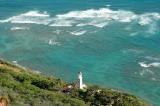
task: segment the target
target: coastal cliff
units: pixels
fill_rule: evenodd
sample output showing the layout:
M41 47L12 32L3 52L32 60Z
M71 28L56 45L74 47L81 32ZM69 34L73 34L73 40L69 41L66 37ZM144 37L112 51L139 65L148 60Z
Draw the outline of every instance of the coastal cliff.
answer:
M18 66L2 60L0 60L0 105L5 106L150 106L142 100L132 95L125 93L108 89L101 88L97 86L88 86L88 88L83 90L79 90L79 89L73 87L69 89L68 90L64 89L67 85L74 85L72 84L68 84L60 79L53 77L42 75L30 70L22 68Z

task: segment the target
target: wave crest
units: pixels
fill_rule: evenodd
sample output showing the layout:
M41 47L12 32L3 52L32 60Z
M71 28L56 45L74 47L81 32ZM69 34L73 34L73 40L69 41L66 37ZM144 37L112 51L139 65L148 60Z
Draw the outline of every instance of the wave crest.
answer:
M139 65L142 67L146 68L153 67L160 68L160 63L159 62L155 62L147 64L144 62L139 62Z
M40 13L39 11L30 11L26 13L25 13L15 16L9 18L4 20L0 20L1 23L6 23L7 22L14 23L18 23L25 24L23 23L34 24L42 24L46 25L51 21L50 16L47 12Z
M74 24L76 24L76 26L85 26L90 25L94 26L99 27L100 24L104 24L100 26L103 27L105 27L110 22L116 21L117 22L125 23L136 22L141 25L144 26L144 25L148 25L155 21L160 20L160 14L158 13L153 13L135 14L134 12L122 10L117 10L117 11L109 9L110 8L101 8L97 10L93 9L91 9L83 11L72 11L65 14L61 14L57 15L56 16L54 19L59 22L62 21L62 22L67 21L65 22L70 22L70 26Z
M149 26L148 29L149 27L148 33L153 34L157 31L157 28L155 28L158 20L159 22L160 20L160 14L158 13L149 13L137 14L131 11L121 10L113 10L109 8L102 8L98 9L91 9L79 11L71 11L67 13L61 14L57 14L56 16L52 17L46 12L32 11L27 12L19 15L8 18L4 20L0 20L0 23L7 23L5 22L12 23L20 23L37 24L41 24L50 26L55 27L61 27L61 26L65 27L69 27L73 26L77 27L88 26L92 26L102 28L107 26L111 24L116 22L121 23L127 23L128 25L132 23L137 24L138 24L142 27L145 26Z

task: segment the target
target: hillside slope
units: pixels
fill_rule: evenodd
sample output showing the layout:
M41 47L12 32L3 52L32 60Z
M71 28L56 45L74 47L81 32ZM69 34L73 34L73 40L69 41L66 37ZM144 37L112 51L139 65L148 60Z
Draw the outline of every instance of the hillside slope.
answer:
M33 72L33 71L21 68L21 67L14 65L4 61L0 60L0 105L13 106L104 106L148 106L146 103L135 96L120 92L107 89L100 88L97 86L91 86L89 87L85 90L79 90L73 87L73 88L66 92L63 91L64 87L68 84L66 83L60 79L39 74Z

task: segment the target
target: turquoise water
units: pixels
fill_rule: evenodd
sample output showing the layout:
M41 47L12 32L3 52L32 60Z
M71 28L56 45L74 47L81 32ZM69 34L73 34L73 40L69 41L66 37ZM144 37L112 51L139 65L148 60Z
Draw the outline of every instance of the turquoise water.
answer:
M84 75L84 79L86 83L97 84L106 87L116 88L136 95L150 102L155 106L160 106L160 35L160 0L92 0L50 0L40 1L34 0L30 1L18 0L0 0L0 57L7 60L41 72L45 74L58 76L67 81L72 81L76 80L77 71L82 71Z

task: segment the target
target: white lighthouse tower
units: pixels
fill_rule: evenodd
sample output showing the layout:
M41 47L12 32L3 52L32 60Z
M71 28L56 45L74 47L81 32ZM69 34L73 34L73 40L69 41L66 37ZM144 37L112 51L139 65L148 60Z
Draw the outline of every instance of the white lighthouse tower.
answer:
M79 72L78 75L78 84L77 84L79 89L82 89L87 86L84 84L83 83L83 77L81 72Z

